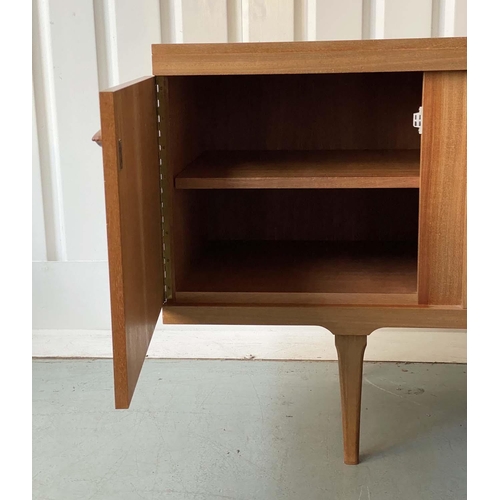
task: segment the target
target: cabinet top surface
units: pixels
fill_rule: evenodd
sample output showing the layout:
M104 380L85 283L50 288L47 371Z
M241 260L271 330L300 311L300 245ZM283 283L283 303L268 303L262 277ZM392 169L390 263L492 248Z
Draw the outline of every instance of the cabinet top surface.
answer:
M358 40L348 41L288 42L194 44L152 44L153 74L158 76L191 75L221 75L341 73L415 71L440 71L467 70L467 38L422 38L415 39Z

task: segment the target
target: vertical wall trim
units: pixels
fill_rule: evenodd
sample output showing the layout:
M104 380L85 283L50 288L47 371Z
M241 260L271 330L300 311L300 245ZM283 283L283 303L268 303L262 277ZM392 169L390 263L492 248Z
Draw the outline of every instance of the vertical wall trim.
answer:
M363 0L362 5L362 39L372 39L372 34L374 31L374 27L372 30L372 22L371 24L372 16L372 4L374 0Z
M183 17L182 4L182 0L173 0L173 7L174 29L174 43L184 43L183 30Z
M458 37L466 36L467 30L467 0L455 0L454 25L453 36L460 36Z
M306 0L306 40L311 41L315 41L317 38L317 5L316 0Z
M450 37L454 36L455 28L455 22L456 0L444 0L441 5L440 22L440 29L439 36L446 37Z
M118 51L117 28L117 21L115 0L104 0L105 3L104 14L105 12L104 21L106 41L105 45L106 49L106 56L109 74L109 85L114 86L120 84Z
M66 261L67 257L64 218L59 140L57 122L56 94L55 90L50 25L50 17L49 0L36 0L33 4L33 39L34 43L33 66L33 76L35 96L35 106L38 124L41 176L46 233L47 259L51 261Z
M161 43L174 43L175 31L175 24L172 1L166 0L159 0L160 16L160 27Z
M440 37L440 24L441 26L440 18L441 6L442 0L432 0L432 7L431 30L431 37Z
M250 42L250 0L242 0L241 7L241 16L242 42Z
M371 38L378 39L383 39L385 35L385 0L371 0Z
M317 0L294 0L294 41L317 41Z
M108 37L107 18L104 5L105 0L93 0L94 23L94 27L96 42L96 54L98 69L98 76L99 90L105 89L111 86L110 77L107 44Z
M45 220L45 213L43 205L42 184L41 180L40 153L38 138L38 129L35 105L34 86L32 81L32 261L47 261L47 250Z
M242 42L242 0L227 0L226 8L227 12L227 40L229 43Z
M308 0L294 0L294 41L303 41L307 40L307 4Z

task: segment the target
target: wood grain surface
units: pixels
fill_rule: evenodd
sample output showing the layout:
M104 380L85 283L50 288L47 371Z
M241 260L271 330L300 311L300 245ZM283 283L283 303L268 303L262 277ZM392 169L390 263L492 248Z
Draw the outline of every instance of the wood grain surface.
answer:
M462 304L465 281L466 175L466 72L462 71L426 73L424 77L423 104L423 127L421 161L420 216L419 245L419 279L418 284L419 304L448 305Z
M418 236L418 210L419 196L418 189L271 189L228 190L183 190L200 199L201 222L200 228L203 232L205 241L224 241L228 240L257 241L343 241L414 242L416 249Z
M419 172L420 154L419 150L345 150L331 151L213 151L204 153L180 173L174 181L177 189L226 189L331 188L419 188L420 176Z
M466 38L426 38L414 39L295 42L197 44L157 44L152 46L153 74L158 75L273 74L380 72L391 71L428 71L461 70L466 68Z
M164 160L162 181L165 204L163 210L166 232L166 245L168 245L171 262L166 262L170 267L171 279L169 295L175 300L177 282L181 280L189 267L192 260L196 258L200 239L199 213L197 200L192 197L189 192L174 189L174 179L186 165L192 162L201 152L200 144L202 135L197 108L198 101L197 96L198 87L196 79L179 77L175 78L166 78L158 77L160 110L162 110L160 126L161 140L165 148L163 155Z
M342 416L344 459L345 465L357 465L359 461L360 431L361 402L363 370L363 359L367 341L367 336L335 335L335 343L338 355L338 361L340 385Z
M196 124L200 128L203 150L292 150L297 151L320 150L371 150L420 149L420 137L412 122L412 116L422 103L423 72L388 73L215 76L195 78L189 101L196 102Z
M346 300L367 304L378 303L405 304L416 303L417 277L417 256L416 245L409 243L347 242L228 241L211 243L206 247L177 292L177 303L193 302L196 297L204 303L221 303L225 298L228 303L256 300L261 303L267 299L273 303L287 304L300 298L306 303L341 303Z
M168 324L223 324L256 325L312 325L324 327L336 335L368 335L379 328L390 327L429 328L444 328L461 329L466 328L466 310L458 306L319 306L227 305L179 305L171 303L163 307L163 323Z
M376 293L370 292L309 292L252 292L204 291L177 290L176 295L176 304L211 304L270 305L390 305L418 305L418 297L416 292L405 293L389 292Z
M163 302L163 272L160 209L160 188L157 133L156 88L154 77L148 77L100 93L100 100L105 186L111 301L115 389L115 403L117 408L128 408L130 403Z

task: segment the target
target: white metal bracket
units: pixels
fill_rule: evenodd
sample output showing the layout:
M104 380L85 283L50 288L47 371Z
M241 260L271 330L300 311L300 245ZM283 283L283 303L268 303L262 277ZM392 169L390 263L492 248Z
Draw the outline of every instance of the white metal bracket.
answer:
M413 126L418 129L419 134L422 134L423 113L422 107L421 105L418 112L413 114Z

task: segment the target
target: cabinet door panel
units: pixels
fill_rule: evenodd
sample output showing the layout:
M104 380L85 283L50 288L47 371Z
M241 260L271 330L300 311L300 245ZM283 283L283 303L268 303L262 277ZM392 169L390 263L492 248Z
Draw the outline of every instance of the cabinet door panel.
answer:
M111 301L115 390L115 403L117 408L128 408L132 397L163 302L163 268L161 222L160 179L158 148L156 85L154 77L147 77L100 93L101 122L104 166Z
M462 305L464 301L465 272L466 202L466 71L450 71L424 73L423 98L423 128L421 152L420 215L419 242L418 295L420 304L441 305Z

